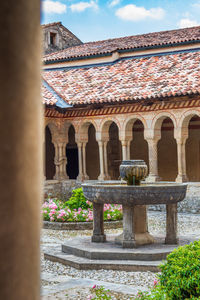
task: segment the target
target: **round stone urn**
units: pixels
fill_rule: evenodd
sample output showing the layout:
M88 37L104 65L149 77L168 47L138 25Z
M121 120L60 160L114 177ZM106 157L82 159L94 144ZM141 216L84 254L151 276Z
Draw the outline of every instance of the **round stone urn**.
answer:
M148 168L146 164L143 160L123 160L120 166L120 177L127 182L127 185L139 185L141 180L145 179L145 176L146 178L148 172Z

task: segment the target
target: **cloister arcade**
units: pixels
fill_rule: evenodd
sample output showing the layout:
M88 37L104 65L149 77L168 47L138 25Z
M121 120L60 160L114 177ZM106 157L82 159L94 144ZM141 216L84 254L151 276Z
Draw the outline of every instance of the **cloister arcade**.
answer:
M163 111L151 113L130 115L119 115L80 119L46 119L45 138L46 147L45 150L46 158L45 175L47 180L55 179L60 180L76 179L81 181L86 180L98 180L119 179L119 166L122 160L127 159L144 159L149 168L149 174L147 180L151 182L162 180L182 182L187 181L200 181L200 111L197 109L193 110L189 110L169 111Z

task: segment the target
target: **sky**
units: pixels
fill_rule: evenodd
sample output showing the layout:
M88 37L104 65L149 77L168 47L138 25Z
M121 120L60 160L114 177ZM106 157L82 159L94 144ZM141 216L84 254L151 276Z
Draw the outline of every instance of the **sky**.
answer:
M200 25L200 0L42 0L42 10L41 23L44 24L61 21L63 25L75 34L81 41L86 42L133 35L146 33L165 30L169 30Z

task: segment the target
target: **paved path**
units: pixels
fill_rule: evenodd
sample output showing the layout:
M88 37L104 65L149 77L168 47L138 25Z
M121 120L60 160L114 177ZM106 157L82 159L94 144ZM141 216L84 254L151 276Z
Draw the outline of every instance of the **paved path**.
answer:
M64 266L58 263L49 262L44 260L42 255L42 262L41 266L42 270L42 288L41 290L42 300L67 299L86 300L88 295L91 294L90 290L93 285L102 285L106 289L110 289L112 292L113 299L125 300L132 299L135 294L140 290L147 290L153 286L153 282L156 277L156 273L146 272L135 272L115 271L101 270L97 271L93 270L84 270L80 271L68 266ZM75 237L76 236L86 236L91 235L91 231L62 231L50 230L44 229L41 243L42 245L42 251L52 247L59 247L65 241ZM179 214L179 220L178 224L179 228L179 234L195 235L200 238L200 215L184 214ZM161 234L165 229L165 214L163 213L153 212L149 214L149 231L154 234ZM114 230L108 230L107 233L110 234L120 233L119 229Z

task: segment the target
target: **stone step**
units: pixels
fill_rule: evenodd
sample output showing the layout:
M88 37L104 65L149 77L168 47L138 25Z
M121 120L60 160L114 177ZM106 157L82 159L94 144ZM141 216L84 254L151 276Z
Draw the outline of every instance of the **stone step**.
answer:
M91 237L78 237L71 240L65 242L62 246L62 252L76 256L86 258L92 260L126 260L149 261L160 261L166 259L167 255L173 251L173 249L177 247L177 245L166 245L164 242L165 238L161 236L159 237L155 237L155 243L148 245L141 246L137 248L122 248L122 246L115 243L116 235L106 235L106 242L102 243L97 243L91 242ZM188 241L181 240L181 244L185 243Z
M78 257L74 255L61 252L62 251L48 250L50 251L44 253L44 258L53 262L58 262L63 264L64 265L70 266L80 270L98 270L102 269L107 270L112 270L131 271L135 272L137 271L144 272L149 271L154 272L158 272L160 271L159 266L162 262L163 261L150 261L128 260L92 260L87 258L79 257Z

